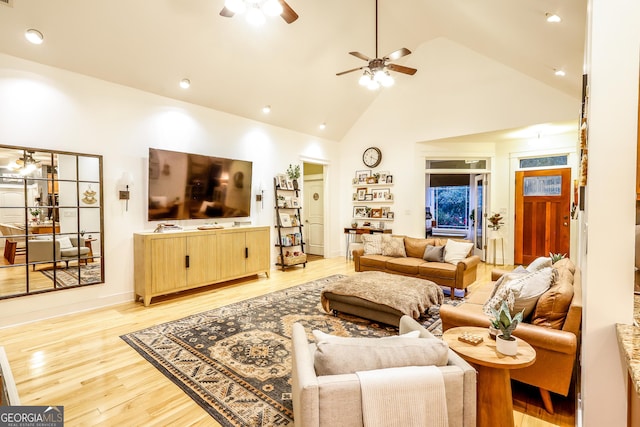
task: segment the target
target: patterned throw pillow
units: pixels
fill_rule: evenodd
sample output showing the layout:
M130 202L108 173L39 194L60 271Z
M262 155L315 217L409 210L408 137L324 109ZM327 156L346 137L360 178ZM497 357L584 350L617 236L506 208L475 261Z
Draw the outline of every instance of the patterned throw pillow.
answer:
M382 255L382 243L381 234L362 234L361 236L363 244L364 252L365 255Z
M382 234L382 255L386 256L395 257L406 257L404 242L404 238L400 237L394 237L387 234Z
M506 301L512 316L524 309L523 318L527 318L533 311L539 298L543 294L554 284L557 279L557 271L551 267L546 267L532 273L508 273L504 275L497 281L492 295L483 306L483 312L489 316L492 316L491 308L498 310L501 305L503 300Z

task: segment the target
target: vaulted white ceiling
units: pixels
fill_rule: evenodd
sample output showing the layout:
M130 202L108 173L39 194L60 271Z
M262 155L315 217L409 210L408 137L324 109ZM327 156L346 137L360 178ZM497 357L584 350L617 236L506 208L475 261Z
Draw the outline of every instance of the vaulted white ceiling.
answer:
M370 57L375 57L375 0L288 0L288 4L300 15L299 19L288 26L281 18L270 18L262 28L251 27L242 17L224 18L219 15L225 0L8 0L0 2L0 52L153 93L298 131L339 141L378 95L357 84L358 72L337 77L335 73L367 64L347 53L356 50ZM379 0L379 55L385 55L403 46L415 52L396 62L410 67L419 62L415 57L419 46L437 38L447 38L576 98L580 98L587 2L577 0ZM38 46L27 43L23 34L27 28L36 28L44 34L44 43ZM418 80L395 72L396 84L409 87ZM560 24L548 24L545 19L545 13L556 13L564 19ZM189 78L192 86L186 90L177 85L182 78ZM554 69L564 69L566 77L555 77ZM265 104L273 108L267 116L261 111ZM328 124L325 130L318 129L321 123ZM448 61L445 55L438 61Z

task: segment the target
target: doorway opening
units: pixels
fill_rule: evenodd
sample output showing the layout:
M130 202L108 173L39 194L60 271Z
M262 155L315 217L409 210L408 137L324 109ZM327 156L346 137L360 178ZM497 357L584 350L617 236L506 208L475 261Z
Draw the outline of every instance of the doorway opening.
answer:
M487 201L488 179L487 160L426 160L427 170L425 174L425 236L463 238L474 242L474 254L479 255L484 261L486 245L486 227L484 219Z
M324 179L325 173L325 168L323 164L303 162L303 237L305 244L305 252L313 259L317 259L325 256L324 233L325 235L324 218L325 201L324 192L325 183Z

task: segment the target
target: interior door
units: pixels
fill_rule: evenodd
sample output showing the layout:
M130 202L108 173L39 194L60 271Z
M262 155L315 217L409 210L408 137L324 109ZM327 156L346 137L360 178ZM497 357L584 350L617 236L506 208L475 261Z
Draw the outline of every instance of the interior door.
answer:
M549 252L565 254L569 255L570 245L570 231L571 169L567 168L516 172L515 201L515 222L514 263L519 264L529 264L536 258L542 256L549 256Z
M472 208L474 213L473 230L474 254L480 256L481 260L485 261L485 251L486 247L485 240L485 227L484 214L486 211L485 207L488 181L485 174L475 176L475 190L474 205Z
M306 252L310 254L324 256L324 182L321 176L305 177L304 186L304 207L303 212L306 217L305 222L305 232Z

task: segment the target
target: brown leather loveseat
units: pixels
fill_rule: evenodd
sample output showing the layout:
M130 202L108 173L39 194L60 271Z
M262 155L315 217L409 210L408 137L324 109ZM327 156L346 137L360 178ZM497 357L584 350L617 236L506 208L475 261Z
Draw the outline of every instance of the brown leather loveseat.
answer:
M536 351L536 362L528 367L510 371L511 378L539 388L545 408L551 413L554 411L549 391L567 396L573 376L573 370L576 363L580 336L582 313L582 297L580 272L569 259L563 259L552 265L558 272L558 279L538 300L530 317L523 323L519 324L513 334L529 343ZM443 330L461 326L489 327L490 318L482 312L483 304L490 298L495 282L489 282L471 291L466 301L455 307L443 304L440 309ZM495 269L492 273L492 280L498 280L506 271Z

